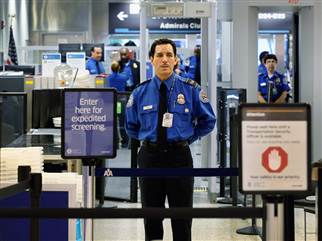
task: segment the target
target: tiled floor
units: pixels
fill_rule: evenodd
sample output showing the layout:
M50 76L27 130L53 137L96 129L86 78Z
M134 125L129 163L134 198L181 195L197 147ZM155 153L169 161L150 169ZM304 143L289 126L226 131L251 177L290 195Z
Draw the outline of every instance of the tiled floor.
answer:
M262 240L257 236L240 235L236 233L236 230L250 225L251 220L231 219L194 219L192 227L192 239L195 241L248 241ZM144 236L143 219L107 219L105 220L94 220L94 241L144 241ZM295 208L295 241L304 241L304 226L303 209L299 209ZM307 241L315 241L315 216L311 214L307 214ZM164 241L171 241L172 237L170 219L164 219ZM140 204L118 203L113 202L116 205L121 208L135 208L140 207ZM224 205L212 204L199 204L201 203L193 205L196 207L215 207L222 206ZM111 204L112 202L108 202L106 204Z
M240 235L236 233L237 229L246 227L251 224L251 220L233 219L194 219L192 227L192 240L197 241L206 241L210 240L215 241L250 241L261 240L259 236L254 236ZM104 220L94 220L94 241L144 241L144 234L143 219L106 219ZM295 208L295 237L296 241L304 241L304 213L303 209ZM194 207L222 207L222 204L214 204L209 202L207 192L194 192ZM307 232L308 230L307 240L310 241L316 240L315 233L315 215L311 214L307 214ZM200 149L200 142L192 146L192 151L195 167L202 167L201 160ZM120 208L137 208L141 207L141 203L114 202L107 201L106 200L105 205L115 204ZM164 241L171 241L172 237L170 219L165 219L163 223L164 225ZM118 152L118 160L113 159L114 163L121 161L123 163L115 164L124 167L130 163L128 162L124 164L124 160L128 160L127 156L130 150L123 150L126 152ZM108 187L114 186L114 190L110 187L110 193L113 192L117 195L126 196L123 191L127 189L118 187L116 181L109 183ZM195 186L198 189L209 186L206 178L195 178ZM118 185L125 185L130 181L125 179ZM258 225L261 225L261 220L258 220Z

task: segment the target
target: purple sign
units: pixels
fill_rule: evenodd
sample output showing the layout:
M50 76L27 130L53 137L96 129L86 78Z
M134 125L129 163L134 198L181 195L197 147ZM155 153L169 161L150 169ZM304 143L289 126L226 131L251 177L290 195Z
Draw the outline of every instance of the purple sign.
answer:
M63 143L62 147L63 149L62 153L64 158L82 158L101 157L112 158L116 156L116 144L114 136L115 136L116 124L115 120L116 116L116 93L114 89L64 89L64 107L62 137Z

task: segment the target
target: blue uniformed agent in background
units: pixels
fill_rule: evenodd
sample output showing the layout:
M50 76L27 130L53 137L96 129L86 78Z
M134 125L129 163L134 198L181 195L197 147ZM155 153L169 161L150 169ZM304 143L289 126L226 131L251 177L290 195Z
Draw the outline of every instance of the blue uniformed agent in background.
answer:
M258 67L258 75L265 74L267 73L266 67L264 63L264 59L269 53L268 51L264 51L260 53L259 58L260 63Z
M91 56L86 63L86 69L89 70L90 74L92 75L97 74L95 75L101 74L105 74L105 70L101 61L102 55L102 48L98 46L93 46L91 49Z
M120 72L120 66L118 62L117 61L113 61L111 65L111 69L112 73L107 77L107 86L105 87L113 87L117 89L117 91L125 91L126 85L128 78L125 74L121 73Z
M120 59L119 63L121 68L119 72L126 74L128 78L126 89L128 91L132 91L136 85L140 84L140 63L134 59L130 58L130 53L128 48L121 48L120 51Z
M177 58L177 63L174 67L174 72L178 75L185 78L188 78L188 76L185 70L185 66L182 64L182 60L178 57Z
M111 69L112 73L107 77L107 86L105 87L112 87L116 88L118 92L121 91L125 91L126 89L126 83L128 79L128 78L124 73L120 73L120 66L118 62L117 61L113 61L111 65ZM125 108L127 100L128 99L124 96L120 95L118 97L118 103L120 104L121 108L121 112L117 114L118 121L119 125L119 129L121 138L121 147L125 148L128 147L128 137L125 130Z
M174 73L174 67L177 63L176 48L175 43L168 39L160 39L153 42L149 55L155 71L155 76L151 79L144 82L133 90L126 107L126 128L128 135L132 138L142 141L142 145L138 154L138 164L140 168L193 168L193 161L189 145L200 137L207 135L214 129L216 118L206 94L195 81L183 78ZM167 197L169 207L192 207L193 201L193 191L194 177L141 177L140 182L142 207L165 207L165 201ZM173 241L191 241L191 231L192 219L171 219ZM163 230L162 219L144 219L146 241L163 239Z
M188 60L188 65L186 66L186 70L188 78L192 79L200 85L201 84L200 73L200 49L200 45L197 45L194 50L194 55L189 57Z
M268 54L264 59L264 63L267 70L266 74L262 74L258 76L258 99L259 103L285 103L286 101L287 94L290 89L283 75L276 71L277 63L277 59L276 55L272 54Z

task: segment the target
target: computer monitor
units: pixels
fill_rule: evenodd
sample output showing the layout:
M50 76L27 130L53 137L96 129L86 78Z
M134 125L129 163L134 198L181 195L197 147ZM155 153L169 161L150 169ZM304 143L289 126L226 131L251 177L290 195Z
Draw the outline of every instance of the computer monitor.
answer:
M69 52L80 52L81 50L81 44L79 43L66 43L62 44L59 44L58 47L59 53L61 53L61 61L62 63L66 63L66 53Z
M0 92L24 92L24 76L22 75L13 75L9 76L0 76Z
M91 56L91 48L94 46L101 47L103 55L102 53L102 56L101 61L105 62L103 61L105 61L104 54L104 43L97 44L91 43L83 43L83 50L86 54L86 58L92 57Z
M62 108L62 89L38 89L32 91L32 128L56 128L53 121L53 117L60 117Z
M14 71L18 72L21 71L25 74L23 75L35 75L35 66L29 65L5 65L5 70L8 71Z
M27 119L27 94L23 93L7 92L8 93L1 92L0 95L0 146L5 147L21 135L26 133Z

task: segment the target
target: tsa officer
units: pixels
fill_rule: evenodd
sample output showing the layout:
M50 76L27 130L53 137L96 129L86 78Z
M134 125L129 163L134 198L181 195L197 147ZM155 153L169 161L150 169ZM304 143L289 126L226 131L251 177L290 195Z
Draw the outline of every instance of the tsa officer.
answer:
M264 51L260 53L259 57L260 65L258 67L258 75L265 74L266 74L267 70L266 69L266 65L265 67L264 61L265 55L266 57L269 53L268 51Z
M268 54L264 59L264 63L266 67L267 72L258 76L258 99L259 103L285 103L286 101L287 94L290 89L283 75L276 71L277 63L277 59L276 55L272 54Z
M119 61L120 67L120 72L126 74L128 78L126 89L128 91L132 91L136 85L138 85L140 82L140 63L134 59L130 59L129 50L128 48L121 48L120 51L120 63Z
M126 129L129 136L142 142L138 157L139 168L178 168L179 173L181 168L193 168L193 162L189 145L200 137L207 135L214 129L216 118L206 94L195 81L182 78L174 73L174 67L177 63L176 48L175 43L168 39L154 40L150 50L150 58L155 70L155 76L151 79L144 82L133 90L126 107ZM160 173L161 177L140 177L141 196L142 206L164 208L166 197L170 207L192 207L193 201L193 177L162 177L165 173ZM192 219L171 219L173 241L191 241L191 231ZM163 232L162 219L144 219L146 241L163 239Z
M197 45L194 50L194 55L188 58L188 64L186 67L186 69L188 77L189 78L195 81L200 85L201 84L200 75L200 50L201 50L199 45Z
M90 74L92 75L105 74L105 70L101 61L102 55L102 48L98 46L93 46L91 49L91 56L88 60L86 64L86 69L89 70Z

